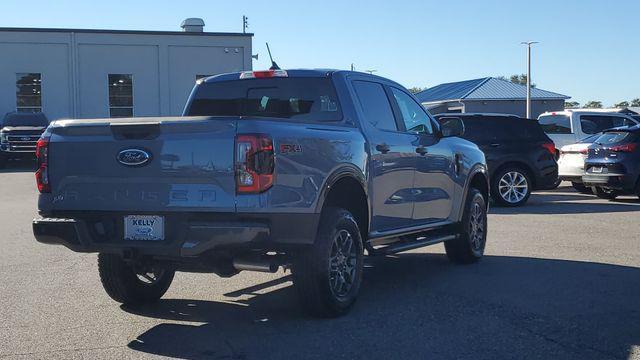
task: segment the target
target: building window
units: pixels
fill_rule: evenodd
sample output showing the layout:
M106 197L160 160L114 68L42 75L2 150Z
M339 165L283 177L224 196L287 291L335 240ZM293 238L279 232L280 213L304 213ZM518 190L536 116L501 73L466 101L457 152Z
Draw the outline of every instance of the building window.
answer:
M133 96L133 80L131 74L109 74L108 77L109 101L109 107L110 117L114 118L125 117L134 117Z
M42 81L40 73L16 73L16 110L19 112L42 112L42 101L41 97Z

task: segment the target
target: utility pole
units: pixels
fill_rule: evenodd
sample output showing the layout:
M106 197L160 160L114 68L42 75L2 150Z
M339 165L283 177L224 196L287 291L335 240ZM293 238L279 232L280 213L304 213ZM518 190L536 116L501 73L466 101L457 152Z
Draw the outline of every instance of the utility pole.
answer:
M243 33L246 33L246 31L249 25L248 22L248 17L244 15L243 16Z
M528 41L520 43L527 46L527 78L526 109L526 118L531 118L531 47L533 44L537 44L540 42L532 41Z

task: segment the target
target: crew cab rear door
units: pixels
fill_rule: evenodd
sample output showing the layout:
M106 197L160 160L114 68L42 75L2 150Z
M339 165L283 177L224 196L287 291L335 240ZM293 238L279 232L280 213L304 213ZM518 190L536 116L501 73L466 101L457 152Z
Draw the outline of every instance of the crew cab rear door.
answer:
M365 133L370 148L369 175L369 193L371 201L371 232L382 232L409 227L412 223L413 205L413 185L416 162L416 155L413 144L419 140L417 135L401 131L391 106L391 101L383 85L376 82L361 80L353 80L352 84L359 103L359 108L362 118L361 124Z
M397 117L401 119L401 130L409 134L417 137L417 142L412 142L410 150L416 155L416 167L412 192L412 197L414 204L414 208L412 217L414 226L428 224L447 220L451 214L453 193L455 189L454 184L454 155L450 146L438 138L434 131L434 124L424 108L410 95L405 91L396 87L388 87Z

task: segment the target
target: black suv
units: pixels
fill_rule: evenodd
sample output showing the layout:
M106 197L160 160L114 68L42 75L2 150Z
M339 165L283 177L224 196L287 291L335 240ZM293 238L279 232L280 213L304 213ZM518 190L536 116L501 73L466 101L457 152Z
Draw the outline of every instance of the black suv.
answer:
M465 126L464 138L476 144L485 154L489 169L492 196L497 204L507 206L519 206L525 204L533 190L542 190L555 188L558 183L558 167L556 161L556 151L554 143L544 132L537 121L523 118L513 115L491 114L442 114L435 116L442 125L453 118L461 118Z

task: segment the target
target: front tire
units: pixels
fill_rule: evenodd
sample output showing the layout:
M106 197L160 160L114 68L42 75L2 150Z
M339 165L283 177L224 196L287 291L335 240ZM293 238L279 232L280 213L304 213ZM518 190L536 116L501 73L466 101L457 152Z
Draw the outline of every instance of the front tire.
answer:
M133 265L126 262L118 255L100 253L98 256L98 266L100 278L103 286L108 295L114 300L120 303L128 305L138 305L156 302L165 294L172 282L175 273L172 269L156 266L147 266L144 268L137 268Z
M320 317L335 317L346 314L355 302L361 285L364 262L364 254L363 243L357 223L352 214L342 208L328 208L323 210L317 236L313 245L309 248L297 253L293 261L292 273L294 285L302 304L310 314Z
M507 167L497 172L493 178L492 183L492 196L496 203L502 206L515 207L524 205L527 201L531 194L532 184L527 171L517 167Z
M461 225L461 230L458 238L448 241L444 243L447 256L452 261L458 263L467 264L476 262L482 258L486 244L487 230L487 210L486 201L482 193L477 189L471 188L469 192L467 202L465 208Z
M611 189L607 189L602 187L596 186L595 186L591 188L593 192L598 198L610 200L615 200L619 194L618 191Z

